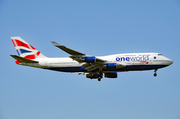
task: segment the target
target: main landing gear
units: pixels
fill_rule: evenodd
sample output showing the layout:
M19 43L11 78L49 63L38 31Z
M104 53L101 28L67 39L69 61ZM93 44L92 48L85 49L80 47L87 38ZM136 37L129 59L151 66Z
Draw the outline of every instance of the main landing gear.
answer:
M102 81L101 80L103 76L103 74L101 70L99 73L98 81Z
M101 81L102 77L103 79L103 75L102 71L99 72L94 74L92 73L86 74L86 77L92 79L98 79L98 81Z
M158 76L157 75L156 71L158 70L156 68L154 72L156 73L154 73L154 77Z

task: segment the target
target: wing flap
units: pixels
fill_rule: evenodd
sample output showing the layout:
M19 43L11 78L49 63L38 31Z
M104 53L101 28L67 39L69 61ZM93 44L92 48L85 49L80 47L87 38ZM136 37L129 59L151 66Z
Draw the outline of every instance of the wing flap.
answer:
M97 69L99 68L95 65L90 63L86 63L81 66L83 67L89 72Z
M38 61L36 61L28 59L15 55L10 55L10 56L19 61L25 63L38 63Z

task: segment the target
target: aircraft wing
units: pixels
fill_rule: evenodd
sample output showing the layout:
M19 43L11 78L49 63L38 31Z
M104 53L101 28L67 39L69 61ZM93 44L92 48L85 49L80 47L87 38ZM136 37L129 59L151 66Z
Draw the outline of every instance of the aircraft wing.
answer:
M92 72L97 69L101 69L105 66L103 65L106 64L106 61L102 59L92 56L87 56L86 54L73 50L62 45L60 45L54 41L51 41L53 45L59 48L67 53L71 55L70 58L79 62L80 63L85 63L81 66L84 67L88 72ZM120 63L118 66L119 68L124 67L124 65L120 65Z
M54 41L51 41L53 45L59 48L69 54L73 56L70 56L71 59L72 57L72 59L82 63L81 60L80 62L81 57L86 56L86 54L73 50L62 45L60 45ZM105 62L105 61L99 58L96 58L96 62Z
M54 41L51 41L53 45L59 48L67 53L71 55L77 55L75 56L80 55L86 55L83 53L81 53L77 51L73 50L62 45L60 45Z

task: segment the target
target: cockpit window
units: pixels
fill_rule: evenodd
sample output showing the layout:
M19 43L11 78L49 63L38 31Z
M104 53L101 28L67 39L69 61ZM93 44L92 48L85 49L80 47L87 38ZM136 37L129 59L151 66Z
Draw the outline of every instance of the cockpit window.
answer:
M160 56L163 54L158 54Z

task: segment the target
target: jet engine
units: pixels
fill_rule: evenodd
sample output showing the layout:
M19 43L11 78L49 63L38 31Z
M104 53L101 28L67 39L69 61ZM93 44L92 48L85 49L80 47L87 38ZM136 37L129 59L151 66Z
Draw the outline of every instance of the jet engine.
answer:
M114 72L110 73L105 73L105 77L110 78L117 78L117 72Z
M108 63L104 65L104 68L109 69L117 69L117 64L115 63Z

